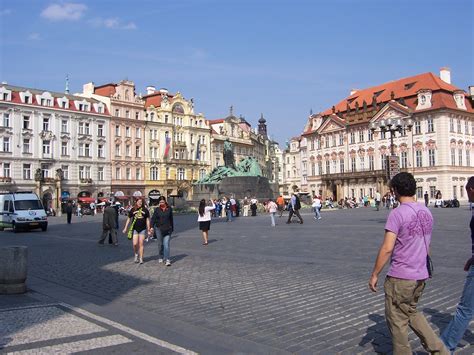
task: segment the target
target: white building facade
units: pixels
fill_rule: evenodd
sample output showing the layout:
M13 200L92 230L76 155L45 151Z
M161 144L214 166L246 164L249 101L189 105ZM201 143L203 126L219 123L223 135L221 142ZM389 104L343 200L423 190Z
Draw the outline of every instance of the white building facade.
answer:
M7 191L30 190L36 192L41 197L46 208L52 207L57 211L61 210L61 203L69 198L77 200L86 199L94 200L110 193L110 155L108 142L110 117L106 105L96 100L66 94L1 84L0 89L0 116L1 120L0 137L2 144L0 152L1 161L0 172L0 190Z

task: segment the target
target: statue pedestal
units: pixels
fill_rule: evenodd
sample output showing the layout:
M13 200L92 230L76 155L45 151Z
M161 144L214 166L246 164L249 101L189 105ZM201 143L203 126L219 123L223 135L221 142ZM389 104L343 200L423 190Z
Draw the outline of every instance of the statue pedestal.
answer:
M255 197L260 200L264 200L277 197L271 188L267 178L259 176L236 176L232 177L224 177L220 183L198 184L194 185L193 190L193 200L197 201L203 199L207 200L212 199L219 198L225 195L225 196L229 197L233 195L237 199L242 199L246 197L250 198Z

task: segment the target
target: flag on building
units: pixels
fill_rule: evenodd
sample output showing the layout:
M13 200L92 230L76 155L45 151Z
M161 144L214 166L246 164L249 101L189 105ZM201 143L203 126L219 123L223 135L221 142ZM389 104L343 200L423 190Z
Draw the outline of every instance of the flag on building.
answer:
M165 139L166 145L165 144L164 158L168 158L171 145L171 139L170 137L166 137Z

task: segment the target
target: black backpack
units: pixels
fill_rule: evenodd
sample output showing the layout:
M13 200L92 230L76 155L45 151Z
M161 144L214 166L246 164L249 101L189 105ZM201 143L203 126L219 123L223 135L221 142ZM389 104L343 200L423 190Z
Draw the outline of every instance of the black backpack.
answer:
M297 210L301 209L301 205L299 197L296 194L295 197L295 209Z
M225 205L225 209L228 210L232 209L231 208L231 204L230 200L228 200Z

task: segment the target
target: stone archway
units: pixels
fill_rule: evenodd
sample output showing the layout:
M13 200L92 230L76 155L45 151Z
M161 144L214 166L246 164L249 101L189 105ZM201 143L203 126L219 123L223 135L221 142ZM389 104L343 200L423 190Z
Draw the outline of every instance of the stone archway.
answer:
M51 209L53 204L53 196L51 191L48 190L43 192L42 200L44 209L47 211Z

